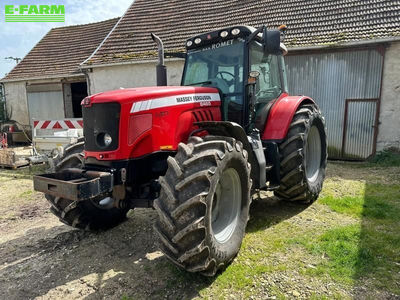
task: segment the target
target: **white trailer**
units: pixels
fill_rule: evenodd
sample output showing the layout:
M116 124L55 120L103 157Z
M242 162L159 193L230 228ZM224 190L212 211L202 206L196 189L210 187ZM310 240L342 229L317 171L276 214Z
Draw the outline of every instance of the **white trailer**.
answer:
M71 119L49 120L33 120L33 131L32 129L33 136L32 141L35 154L41 156L45 156L48 158L55 158L63 155L63 149L68 145L76 143L79 138L83 137L83 119L72 118Z

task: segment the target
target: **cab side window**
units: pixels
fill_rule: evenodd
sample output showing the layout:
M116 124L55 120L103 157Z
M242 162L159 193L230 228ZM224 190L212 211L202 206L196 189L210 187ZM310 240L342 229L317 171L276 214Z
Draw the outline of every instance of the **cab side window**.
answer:
M260 74L256 88L256 103L265 104L272 100L277 98L282 92L282 84L280 78L279 66L278 61L278 56L274 55L270 55L265 53L263 48L258 42L254 42L250 47L250 71L258 71Z
M192 61L187 65L189 66L187 70L186 71L186 75L184 84L192 84L207 81L209 77L209 68L207 63L203 61L196 61L194 57L189 57L188 59Z

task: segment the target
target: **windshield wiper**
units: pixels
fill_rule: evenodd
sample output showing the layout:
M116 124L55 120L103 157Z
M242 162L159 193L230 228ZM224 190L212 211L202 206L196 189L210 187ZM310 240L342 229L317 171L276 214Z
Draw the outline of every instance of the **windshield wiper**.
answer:
M204 84L212 84L212 82L210 81L204 81L202 82L194 83L186 84L185 86L197 85Z

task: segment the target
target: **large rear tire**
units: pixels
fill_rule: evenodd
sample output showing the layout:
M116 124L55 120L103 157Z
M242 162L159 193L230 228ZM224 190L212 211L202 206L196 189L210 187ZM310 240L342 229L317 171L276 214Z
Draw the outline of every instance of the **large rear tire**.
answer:
M52 205L50 209L52 213L58 217L60 221L70 226L81 229L97 231L98 230L105 230L113 227L125 220L128 209L102 207L96 200L87 200L79 202L59 197L56 197L46 194L45 197ZM80 139L77 144L69 145L64 149L64 156L59 160L55 166L55 172L59 172L68 168L82 168L84 164L83 156L84 146L84 142Z
M314 104L304 104L299 107L294 116L287 135L285 139L279 146L281 158L280 159L281 183L279 189L274 192L276 196L285 200L294 201L299 201L305 203L312 203L317 199L321 190L325 176L325 171L327 163L327 147L325 121L318 107Z
M224 268L232 261L239 251L249 217L250 193L251 188L250 167L248 156L241 143L232 138L211 136L202 138L192 137L187 144L180 143L177 156L168 158L168 170L165 176L160 178L161 188L160 197L155 201L154 206L159 214L159 218L155 225L155 230L158 234L160 247L163 253L175 264L191 272L199 272L207 276L213 276L219 270Z

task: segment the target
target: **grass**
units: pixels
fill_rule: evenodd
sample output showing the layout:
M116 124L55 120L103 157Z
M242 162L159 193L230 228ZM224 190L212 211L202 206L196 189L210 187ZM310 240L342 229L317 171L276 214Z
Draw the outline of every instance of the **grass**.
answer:
M335 197L332 195L323 196L319 201L321 203L329 206L333 210L340 213L344 213L355 217L360 218L385 219L395 221L400 217L399 197L400 185L380 184L371 184L365 183L363 187L358 190L358 195L352 196Z
M17 197L22 198L26 198L31 199L32 193L33 195L33 190L27 190L25 191L18 195L20 196Z
M354 285L370 280L376 288L386 290L398 295L400 294L400 267L400 185L397 181L379 182L379 180L363 180L339 179L334 177L328 179L322 196L318 201L338 213L347 215L357 220L357 224L345 226L339 226L316 237L312 237L306 240L302 239L295 240L315 256L322 255L328 258L319 263L315 270L309 271L312 275L317 276L328 275L336 281ZM382 152L373 162L361 164L362 167L370 167L384 174L388 167L400 166L400 155L390 152Z
M359 224L355 225L351 225L333 229L326 232L325 233L314 238L309 237L306 239L303 238L295 239L292 242L298 243L302 245L314 256L323 258L314 269L307 269L306 274L314 276L324 276L328 275L334 280L349 284L353 283L353 276L357 267L360 262L359 255L359 249L358 245L360 241L361 230ZM365 255L365 259L370 259L370 255Z
M234 262L213 282L211 286L200 291L200 295L207 298L213 298L217 295L225 295L230 291L245 298L251 296L264 297L265 288L262 284L262 279L279 278L268 282L267 295L274 295L277 299L292 298L291 289L296 289L308 298L314 299L349 298L354 297L353 291L360 287L364 294L360 297L375 298L379 295L400 295L400 184L398 177L388 175L388 165L392 174L400 174L398 155L384 152L372 162L354 164L338 163L330 165L334 171L344 175L340 177L333 173L326 180L323 191L318 201L310 207L296 211L290 204L285 207L269 206L255 208L240 253ZM326 284L330 286L328 294L313 291ZM305 293L304 285L311 287L311 293ZM304 220L309 220L305 226ZM299 280L303 286L297 284Z
M371 279L374 283L375 287L390 291L396 294L400 293L398 285L399 275L394 272L399 261L398 255L400 248L399 225L396 230L384 230L382 233L382 227L378 230L379 226L370 223L366 225L362 224L350 225L336 228L328 231L321 235L315 238L301 239L293 240L303 245L314 257L325 257L317 265L316 269L308 269L306 274L318 277L325 277L329 276L332 280L350 285L356 285L366 280Z

